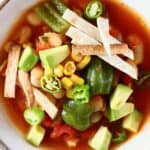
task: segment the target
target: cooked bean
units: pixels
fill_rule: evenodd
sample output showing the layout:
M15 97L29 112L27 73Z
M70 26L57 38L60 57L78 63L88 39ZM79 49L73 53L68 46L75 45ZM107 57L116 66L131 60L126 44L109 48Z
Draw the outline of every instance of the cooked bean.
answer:
M96 112L92 114L91 119L91 123L94 123L92 124L99 122L100 121L102 117L102 113L100 112Z
M28 41L30 38L32 34L32 30L29 26L26 26L22 27L22 28L19 33L18 38L19 44L22 44Z
M32 12L27 15L27 19L28 23L34 26L38 26L41 25L42 22L40 18L33 12Z
M32 85L36 87L40 87L40 80L44 72L42 68L38 66L34 67L31 71L30 77L31 83Z

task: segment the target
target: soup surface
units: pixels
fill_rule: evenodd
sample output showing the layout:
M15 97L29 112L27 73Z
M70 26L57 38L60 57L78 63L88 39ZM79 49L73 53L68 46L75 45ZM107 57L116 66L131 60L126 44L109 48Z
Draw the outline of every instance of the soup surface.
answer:
M120 142L111 142L109 147L111 150L123 142L128 140L132 136L137 134L140 130L148 118L149 112L150 103L149 99L150 95L150 85L148 85L149 79L148 77L141 82L143 75L148 76L149 75L150 65L149 61L150 55L150 35L148 30L142 19L132 10L125 5L121 2L116 0L102 0L103 10L103 16L109 19L110 30L110 34L117 39L121 41L121 43L126 43L133 50L137 60L133 62L138 66L140 78L136 81L127 75L116 69L113 77L111 93L109 94L95 94L96 96L91 96L92 101L96 97L101 98L105 101L103 103L105 111L102 110L93 112L102 115L102 118L98 118L98 120L93 123L86 129L82 131L67 123L61 117L61 113L64 108L64 103L66 103L67 96L62 96L62 99L57 99L55 94L48 94L48 96L58 108L58 113L54 120L49 116L47 112L45 113L45 117L40 124L46 131L44 138L40 146L44 149L67 150L92 150L88 143L96 133L100 126L106 126L112 134L112 140L119 136L118 133L122 133L125 132L126 137ZM49 1L43 1L24 13L11 32L2 49L3 50L7 51L2 54L1 58L7 58L7 54L9 47L12 43L14 44L21 45L21 49L23 49L30 45L34 49L36 54L41 50L50 48L56 46L49 45L45 45L42 48L36 45L39 41L39 37L45 33L49 33L53 32L51 28L45 23L38 18L32 21L32 17L35 17L34 9L38 7ZM134 90L128 101L134 104L136 109L142 114L142 120L138 128L138 132L134 134L126 129L123 129L122 126L123 119L122 118L112 122L106 117L109 110L109 99L116 87L119 83L123 84ZM24 117L24 112L27 108L27 102L28 103L26 95L18 83L16 87L16 94L15 98L6 98L3 100L4 106L10 117L12 121L15 125L22 133L26 137L30 126L26 121ZM85 9L89 3L89 0L69 0L64 2L67 6L69 8L80 15L84 16L83 13ZM69 37L65 36L65 33L58 33L63 42L61 43L71 45ZM88 68L90 64L88 64L81 72L77 70L77 75L86 80L85 77L86 73L84 71ZM70 54L67 59L60 63L64 67L67 62L73 61ZM1 78L4 82L6 73L5 72L6 67L1 70ZM88 20L84 17L84 19L95 25L96 25L96 20ZM29 28L29 34L28 30L20 36L23 28ZM35 65L42 68L42 64L43 63L39 62ZM41 108L40 104L37 102L34 106ZM22 37L26 37L27 35L27 40L22 39ZM64 86L62 91L67 91ZM57 42L57 38L54 39L54 43ZM123 57L123 60L125 61L128 59ZM90 56L93 61L94 57ZM141 76L141 72L145 72L142 75ZM80 62L75 62L76 65ZM56 138L54 134L58 135ZM58 129L61 133L58 133ZM61 57L63 56L59 56L58 59ZM62 82L62 77L60 79ZM64 76L68 77L69 75ZM83 118L83 120L87 118ZM31 77L31 71L30 74Z

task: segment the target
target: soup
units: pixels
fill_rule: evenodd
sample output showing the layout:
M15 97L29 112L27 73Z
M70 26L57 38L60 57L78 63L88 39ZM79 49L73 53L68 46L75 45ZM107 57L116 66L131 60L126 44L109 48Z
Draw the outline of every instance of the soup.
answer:
M101 150L106 149L111 149L125 142L131 137L139 132L148 117L150 104L148 100L150 87L150 76L149 72L150 68L148 61L150 54L149 33L142 19L121 2L110 0L96 1L82 0L78 1L72 0L62 2L58 0L43 1L24 13L13 29L3 46L4 53L2 55L2 60L0 68L0 72L2 79L5 99L3 102L7 112L17 128L19 128L28 142L34 146L40 147L44 149L66 150L72 149L76 150L80 149L89 150L96 149Z

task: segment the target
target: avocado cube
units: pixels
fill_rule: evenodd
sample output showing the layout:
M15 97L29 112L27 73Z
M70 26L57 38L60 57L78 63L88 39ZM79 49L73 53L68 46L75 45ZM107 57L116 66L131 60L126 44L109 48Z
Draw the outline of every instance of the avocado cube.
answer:
M68 45L62 45L64 46L60 46L58 47L52 48L42 51L39 52L39 54L41 61L44 66L44 67L49 68L53 68L55 67L63 61L69 56L69 49Z
M38 125L34 126L32 126L29 131L27 135L27 138L26 138L29 143L35 146L39 146L41 143L44 137L45 133L45 129L42 127Z
M139 111L135 109L132 113L125 117L123 121L123 128L124 128L132 132L136 133L138 130L142 120L142 115L140 111L139 113Z
M110 143L111 141L112 135L108 129L107 127L101 126L98 130L94 136L89 142L89 146L95 150L108 150L109 148Z
M126 116L134 111L134 104L130 103L127 103L125 104L118 110L109 109L108 114L108 118L110 122L116 121Z
M112 96L111 95L110 104L111 109L113 109L117 110L121 108L126 102L132 93L134 91L129 87L127 86L122 84L118 84Z

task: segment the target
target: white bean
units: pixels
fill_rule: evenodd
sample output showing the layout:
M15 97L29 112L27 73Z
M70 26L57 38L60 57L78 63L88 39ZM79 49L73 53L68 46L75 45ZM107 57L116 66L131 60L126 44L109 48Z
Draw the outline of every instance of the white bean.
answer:
M31 71L30 76L30 80L32 85L39 88L40 86L40 79L42 76L44 72L42 68L38 66L36 67L34 67Z
M41 25L42 22L40 18L33 12L32 12L27 15L27 19L28 23L34 26L38 26Z
M28 41L30 38L32 34L32 30L29 26L26 26L22 27L22 28L19 33L18 38L19 44L22 44Z

